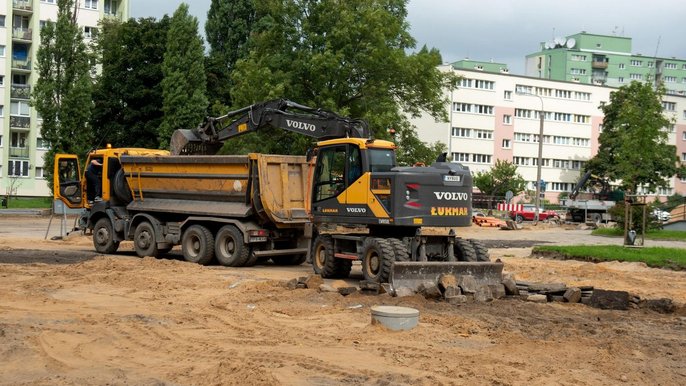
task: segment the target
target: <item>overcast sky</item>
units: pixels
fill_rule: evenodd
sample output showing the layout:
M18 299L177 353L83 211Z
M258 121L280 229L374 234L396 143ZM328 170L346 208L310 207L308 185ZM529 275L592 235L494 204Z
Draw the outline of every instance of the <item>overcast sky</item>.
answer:
M614 34L632 38L632 52L650 56L686 58L686 3L682 0L664 0L657 2L641 0L581 0L567 1L535 0L483 0L479 1L435 0L410 0L408 7L408 20L418 48L425 44L439 49L445 62L451 62L468 57L474 60L492 60L507 64L513 74L523 74L525 56L538 50L540 42L574 34L583 31L596 34ZM160 17L166 13L171 15L182 0L131 0L131 17ZM198 17L203 35L205 22L210 0L189 0L190 12Z

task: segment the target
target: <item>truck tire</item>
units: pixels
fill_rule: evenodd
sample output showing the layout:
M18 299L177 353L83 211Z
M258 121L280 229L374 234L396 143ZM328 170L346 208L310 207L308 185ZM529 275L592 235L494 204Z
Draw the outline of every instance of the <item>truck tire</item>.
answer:
M250 249L244 242L242 233L234 225L224 225L217 233L214 243L215 256L220 264L224 266L235 267L245 266L251 254Z
M455 241L454 250L456 259L459 261L474 262L478 261L477 258L477 254L472 244L469 240L457 238Z
M389 240L394 250L395 254L395 261L401 262L405 262L410 261L410 252L402 241L398 239L393 238L389 239Z
M471 244L476 254L476 260L480 262L489 262L490 260L490 256L488 250L488 249L481 241L473 239L468 239Z
M157 245L154 228L151 223L147 221L143 221L137 225L134 234L134 247L136 254L140 257L150 256L155 257L159 256L159 251Z
M516 215L515 220L517 224L522 223L524 219L522 215Z
M125 173L123 169L119 169L116 173L114 177L113 184L113 188L114 194L118 199L122 201L126 204L130 203L133 199L131 191L129 186L125 177Z
M95 250L100 253L110 254L116 252L119 246L119 241L114 241L114 233L112 224L109 218L102 218L97 221L93 230L93 242Z
M367 281L379 283L388 282L392 266L395 259L395 254L393 246L389 240L381 238L375 238L371 237L364 240L362 248L363 252L362 269L364 277Z
M189 227L183 232L182 241L182 250L184 258L186 261L204 265L208 265L212 260L214 256L214 238L211 232L205 227L197 224Z

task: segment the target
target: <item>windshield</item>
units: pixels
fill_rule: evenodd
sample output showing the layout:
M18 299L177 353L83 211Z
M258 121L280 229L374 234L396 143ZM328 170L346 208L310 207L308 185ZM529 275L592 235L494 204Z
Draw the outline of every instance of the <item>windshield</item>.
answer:
M394 151L390 149L369 149L370 169L371 172L387 172L391 170L391 168L395 167L395 158Z

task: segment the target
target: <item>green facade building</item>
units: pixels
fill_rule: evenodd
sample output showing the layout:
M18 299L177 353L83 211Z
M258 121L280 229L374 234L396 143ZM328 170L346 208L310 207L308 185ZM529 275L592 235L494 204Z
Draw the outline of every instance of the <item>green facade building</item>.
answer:
M542 42L539 51L526 56L525 74L529 76L553 80L567 81L615 87L620 87L634 80L663 83L668 94L686 96L686 59L655 57L633 54L631 38L616 36L591 34L583 32L562 38L556 38L550 41Z

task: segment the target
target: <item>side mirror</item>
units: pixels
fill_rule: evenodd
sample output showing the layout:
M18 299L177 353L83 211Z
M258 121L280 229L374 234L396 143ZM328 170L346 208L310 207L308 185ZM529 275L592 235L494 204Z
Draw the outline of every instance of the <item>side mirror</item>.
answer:
M309 162L315 157L318 155L318 148L308 148L306 152L306 161Z

